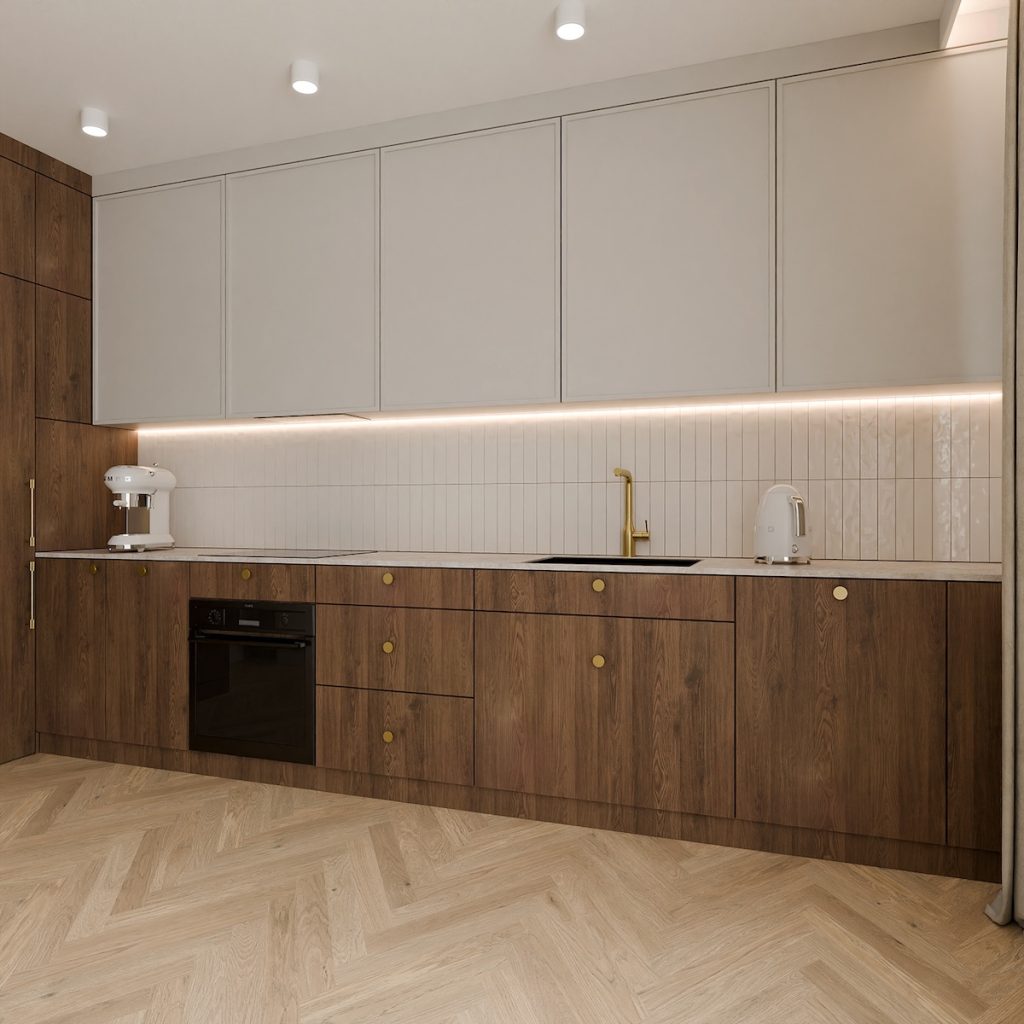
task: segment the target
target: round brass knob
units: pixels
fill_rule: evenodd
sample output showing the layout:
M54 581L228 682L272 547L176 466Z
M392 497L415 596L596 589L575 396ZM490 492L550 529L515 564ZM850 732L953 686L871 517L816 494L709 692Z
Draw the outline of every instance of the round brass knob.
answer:
M845 601L847 598L849 593L846 587L841 585L835 587L833 590L833 595L836 600L841 601Z
M604 579L597 578L592 581L592 588L594 592L600 593L604 591L606 585Z
M92 563L89 567L90 574L95 575L98 573L98 566Z
M252 575L252 570L247 567L242 569L240 575L242 580L247 581L251 579Z
M139 566L137 570L140 577L144 577L148 575L148 568L145 566Z
M389 744L393 742L394 738L394 733L390 730L385 730L382 735L382 739L384 743Z
M382 577L382 580L385 585L392 585L394 582L394 575L390 572L385 572Z
M598 654L593 656L592 661L593 666L599 669L604 667L606 663L605 656Z
M382 645L382 649L385 654L390 654L394 652L395 648L395 644L391 640L385 641Z

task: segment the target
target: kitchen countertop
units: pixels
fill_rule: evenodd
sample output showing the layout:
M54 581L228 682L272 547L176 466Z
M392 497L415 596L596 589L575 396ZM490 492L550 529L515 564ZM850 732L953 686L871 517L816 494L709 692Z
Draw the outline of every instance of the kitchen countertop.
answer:
M367 566L374 567L402 566L440 568L484 569L526 569L540 571L589 572L599 568L603 573L620 572L664 574L849 578L957 581L997 581L1001 579L1002 563L828 560L818 560L808 565L796 566L756 564L752 559L712 557L701 559L692 567L625 565L618 564L574 565L540 564L530 561L543 555L439 552L396 552L378 551L322 558L240 553L231 549L182 547L141 553L111 552L105 550L39 551L36 558L74 558L163 561L216 561L221 562Z

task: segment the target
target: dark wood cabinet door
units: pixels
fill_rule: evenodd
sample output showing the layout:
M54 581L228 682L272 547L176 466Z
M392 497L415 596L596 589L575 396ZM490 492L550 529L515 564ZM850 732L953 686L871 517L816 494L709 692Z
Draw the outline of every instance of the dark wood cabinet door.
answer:
M931 843L945 842L946 622L946 584L932 582L759 578L737 579L737 816L748 820Z
M38 559L36 570L37 590L36 633L37 637L36 726L38 732L93 739L105 739L105 671L102 630L105 576L109 562L72 559Z
M465 698L333 687L317 687L317 764L321 767L403 778L467 785L473 784L473 701Z
M0 158L0 274L10 275L30 281L35 279L34 219L35 185L35 175L33 171L11 160Z
M1001 842L1002 707L1001 666L1001 587L1000 583L968 582L948 584L948 845L998 852Z
M112 506L113 496L103 483L104 472L113 465L134 464L138 462L138 439L134 431L37 418L36 422L36 473L37 547L42 550L64 550L105 548L110 536L124 531L124 513Z
M0 276L0 762L24 756L34 751L33 698L33 640L30 628L30 563L32 558L29 478L33 477L33 349L33 285L10 277Z
M42 175L37 175L35 190L35 279L38 284L86 298L91 298L91 245L92 223L91 198L83 193Z
M175 749L188 749L188 565L174 562L139 562L126 560L105 562L105 605L102 628L106 658L106 738L113 741Z
M733 814L733 625L721 623L477 612L476 619L476 778L478 786L616 804L724 816Z
M36 416L91 424L92 357L91 334L91 304L88 300L44 287L36 287Z

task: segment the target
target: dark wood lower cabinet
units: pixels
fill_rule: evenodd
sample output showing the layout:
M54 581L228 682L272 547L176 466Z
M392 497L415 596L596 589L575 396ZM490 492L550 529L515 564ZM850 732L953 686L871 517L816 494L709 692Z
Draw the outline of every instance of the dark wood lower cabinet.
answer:
M188 601L188 564L168 562L61 559L40 559L38 565L37 614L38 662L36 727L39 732L181 750L187 749L188 665L187 617Z
M39 732L91 739L106 739L106 709L104 635L103 615L106 567L111 563L74 560L38 559L36 572L37 590L36 728Z
M450 783L467 786L473 784L473 700L464 698L376 691L338 687L317 687L317 764L322 767L391 777Z
M723 816L733 815L733 624L721 623L477 612L476 619L476 776L478 786L623 805Z
M946 583L936 582L760 578L737 579L737 816L753 821L938 844L945 843L946 799Z
M686 839L993 880L999 873L1000 592L998 584L760 577L735 579L736 622L588 615L320 605L316 765L295 765L187 751L188 594L265 588L278 595L310 596L311 576L284 565L242 578L242 566L123 560L39 559L37 578L37 725L43 750ZM438 692L412 691L421 679Z
M188 749L188 564L172 562L107 561L104 566L105 592L102 634L105 648L106 738L113 741L175 749Z
M998 583L968 582L948 584L948 844L956 846L995 851L1001 847L1002 710L1001 661L1001 587Z

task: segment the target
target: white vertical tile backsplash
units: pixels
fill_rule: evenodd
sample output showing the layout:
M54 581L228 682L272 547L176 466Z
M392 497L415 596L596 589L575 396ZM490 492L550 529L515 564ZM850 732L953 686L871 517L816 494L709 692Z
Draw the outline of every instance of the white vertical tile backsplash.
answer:
M633 470L636 480L636 520L649 519L652 554L747 556L753 554L753 522L760 494L774 482L792 482L806 497L813 552L819 558L987 561L1000 559L1001 401L988 397L877 399L602 414L590 418L437 423L424 426L366 425L296 431L140 436L140 459L169 467L179 479L172 501L172 529L180 545L255 546L518 552L616 553L620 542L623 485L611 475L618 464Z

